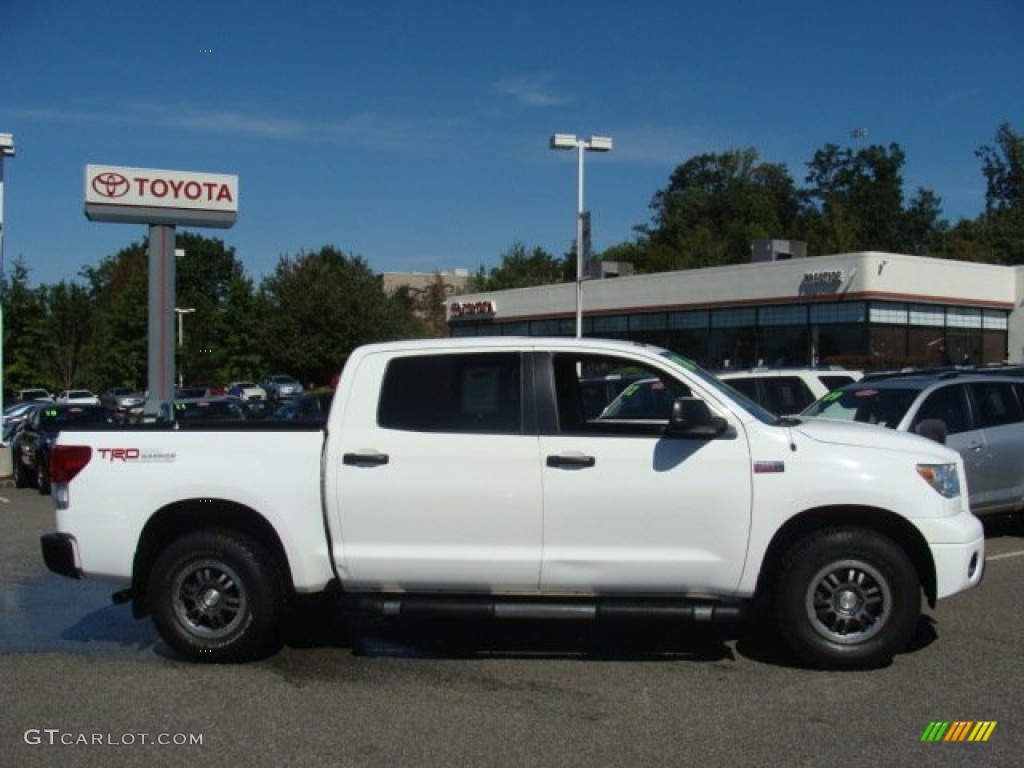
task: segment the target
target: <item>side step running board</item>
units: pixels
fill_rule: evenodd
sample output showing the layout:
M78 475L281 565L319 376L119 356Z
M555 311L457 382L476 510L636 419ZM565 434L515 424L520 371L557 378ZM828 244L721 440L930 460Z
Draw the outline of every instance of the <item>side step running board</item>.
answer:
M387 617L426 618L432 617L494 619L629 621L654 620L705 622L739 621L744 616L743 604L692 600L642 600L608 599L564 601L544 600L504 600L476 597L348 595L348 603L356 612Z

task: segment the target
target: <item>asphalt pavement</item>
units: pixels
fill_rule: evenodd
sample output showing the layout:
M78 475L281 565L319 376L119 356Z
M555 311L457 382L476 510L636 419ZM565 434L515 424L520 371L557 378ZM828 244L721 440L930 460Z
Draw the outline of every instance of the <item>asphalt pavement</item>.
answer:
M414 766L912 766L1017 766L1024 751L1022 729L1024 612L1019 609L1024 583L1024 536L1018 524L1005 521L989 524L987 573L981 588L942 602L921 620L911 648L883 670L843 673L805 670L758 634L649 625L610 629L572 623L349 623L318 615L312 605L283 650L261 662L232 666L204 666L181 661L159 640L148 620L135 621L128 606L110 604L111 584L66 579L46 572L39 555L38 537L54 527L51 500L30 490L7 489L0 494L0 767L177 765ZM921 741L933 722L995 722L985 742Z

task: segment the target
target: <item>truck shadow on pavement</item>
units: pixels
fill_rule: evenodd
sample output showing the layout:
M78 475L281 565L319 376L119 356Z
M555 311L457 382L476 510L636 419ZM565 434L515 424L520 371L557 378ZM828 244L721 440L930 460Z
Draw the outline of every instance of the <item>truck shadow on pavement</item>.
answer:
M742 623L710 625L650 621L630 624L571 621L553 621L466 619L387 619L359 616L344 618L339 611L308 609L299 613L285 644L289 649L344 648L359 657L374 658L473 659L491 658L580 659L599 661L646 661L735 662L744 659L785 668L808 668L787 649L769 623L751 618ZM931 645L938 636L933 618L923 614L905 653L912 653Z

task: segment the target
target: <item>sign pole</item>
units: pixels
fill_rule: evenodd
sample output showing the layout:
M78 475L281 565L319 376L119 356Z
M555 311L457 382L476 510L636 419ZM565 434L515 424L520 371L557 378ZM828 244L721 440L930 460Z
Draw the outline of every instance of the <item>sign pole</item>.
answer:
M148 402L166 403L174 398L174 370L173 321L175 298L175 227L167 224L154 224L149 226L148 280Z

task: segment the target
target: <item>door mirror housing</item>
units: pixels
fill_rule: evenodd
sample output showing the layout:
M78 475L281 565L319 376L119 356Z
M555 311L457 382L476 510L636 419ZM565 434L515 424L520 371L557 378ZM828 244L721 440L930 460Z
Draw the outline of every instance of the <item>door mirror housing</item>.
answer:
M703 399L695 397L680 397L673 402L672 410L666 430L666 435L674 437L701 438L712 438L722 434L728 427L728 422L724 418L714 414Z

